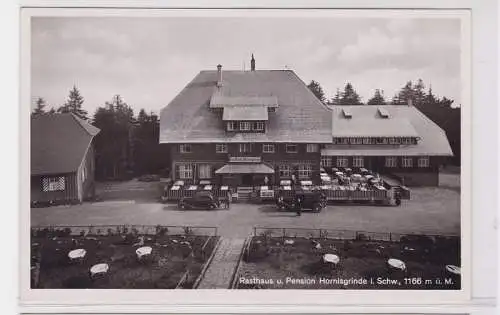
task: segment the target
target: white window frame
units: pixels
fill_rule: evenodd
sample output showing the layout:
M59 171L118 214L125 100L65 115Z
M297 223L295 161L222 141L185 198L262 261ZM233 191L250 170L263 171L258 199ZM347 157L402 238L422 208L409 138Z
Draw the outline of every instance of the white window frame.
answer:
M65 177L63 176L57 176L55 177L43 177L42 180L42 189L44 192L63 191L65 190Z
M389 156L385 157L385 167L389 168L393 168L397 167L397 163L398 161L397 157L393 156Z
M426 168L430 166L430 158L427 156L423 156L418 158L418 167L422 168Z
M401 143L404 145L409 145L413 143L412 140L412 138L408 137L403 137Z
M329 156L322 156L320 161L321 167L331 167L332 165L332 158Z
M264 122L260 121L256 121L258 122L255 122L254 126L254 130L259 131L263 131L264 129Z
M349 163L349 161L348 157L337 157L336 160L336 166L339 167L348 167Z
M237 123L234 121L231 121L227 122L227 130L230 131L236 131L237 129Z
M355 167L361 168L364 167L364 157L362 156L354 156L352 160L352 166Z
M240 143L239 146L239 153L248 153L252 152L252 144L250 143Z
M226 153L228 152L228 148L227 144L216 144L216 153Z
M372 138L363 138L363 144L372 144Z
M179 171L179 179L192 179L193 177L193 166L190 164L180 164L178 165Z
M212 177L212 166L209 164L199 164L198 167L198 178L201 179L211 179Z
M311 178L312 174L312 165L308 164L300 164L298 168L298 175L299 179L307 179Z
M280 164L278 170L279 168L279 177L282 178L290 178L291 176L291 169L290 165L284 164Z
M263 144L262 151L264 153L275 153L275 145L273 144Z
M402 162L401 164L403 168L409 168L413 167L413 158L411 157L406 157L406 156L402 158Z
M251 130L251 126L250 122L243 121L239 123L240 131L249 131Z
M315 153L319 151L319 145L317 144L307 144L306 151L308 153Z
M286 153L298 153L298 145L296 144L287 144L286 143L285 148ZM293 151L289 150L290 147L295 147L295 150Z
M180 143L179 148L180 153L192 153L192 148L191 144L181 144ZM186 149L189 148L189 150Z

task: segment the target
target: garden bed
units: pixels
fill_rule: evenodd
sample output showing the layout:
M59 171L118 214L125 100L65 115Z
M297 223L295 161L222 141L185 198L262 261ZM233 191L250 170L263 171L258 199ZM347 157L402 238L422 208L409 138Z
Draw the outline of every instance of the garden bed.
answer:
M171 231L166 227L155 227L153 232L145 233L139 229L127 227L103 228L71 228L54 228L32 229L31 242L31 260L32 288L59 288L156 289L192 288L216 246L219 238L215 235L196 235L191 228L183 228L181 233L177 231ZM103 263L110 267L107 273L94 277L90 275L91 266ZM82 259L70 259L68 255L71 250L83 249L87 252ZM138 257L136 250L141 247L148 247L152 249L151 254L143 257Z
M460 276L446 270L446 265L460 266L460 238L454 237L403 236L399 241L380 241L361 238L351 240L299 237L271 237L264 234L252 238L245 251L234 287L238 289L418 289L461 289ZM392 258L403 261L406 267L404 271L388 267L387 261ZM341 260L335 265L323 261L324 254L334 254Z

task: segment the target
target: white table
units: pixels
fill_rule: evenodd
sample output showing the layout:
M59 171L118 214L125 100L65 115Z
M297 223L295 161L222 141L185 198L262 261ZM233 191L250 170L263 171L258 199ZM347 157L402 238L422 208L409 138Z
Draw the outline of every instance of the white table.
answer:
M389 266L395 269L404 270L406 270L406 266L404 262L398 259L390 258L387 262Z
M91 276L95 276L100 274L104 274L108 272L109 268L109 265L105 263L99 263L101 264L97 264L91 267L90 270Z
M460 275L461 273L461 268L457 266L451 265L446 265L445 267L446 271L447 271L451 273L456 275Z
M329 263L335 265L337 265L339 263L340 259L338 256L339 255L331 254L327 254L323 255L323 262L325 263Z
M148 246L145 246L138 248L136 251L137 256L139 259L144 257L150 255L152 251L152 247Z
M72 260L82 259L84 258L86 254L86 250L81 248L80 249L76 249L71 251L68 253L68 257Z

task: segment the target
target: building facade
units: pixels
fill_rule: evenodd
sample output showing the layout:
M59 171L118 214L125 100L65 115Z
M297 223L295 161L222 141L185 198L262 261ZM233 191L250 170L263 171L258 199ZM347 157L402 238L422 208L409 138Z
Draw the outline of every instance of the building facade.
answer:
M437 185L439 167L452 152L443 130L412 106L327 106L317 99L300 78L292 70L255 70L255 60L252 55L251 71L223 71L221 64L214 71L202 71L162 110L160 118L160 143L169 148L171 161L172 179L197 184L201 181L234 186L276 185L282 180L309 180L319 184L320 178L320 168L366 168L382 174L391 174L401 179L406 185Z
M250 186L278 184L282 179L311 180L319 180L321 150L325 144L331 143L331 111L321 103L293 71L287 70L255 70L255 61L252 57L252 68L248 71L223 71L220 65L213 71L201 71L168 106L162 110L160 121L160 143L170 147L172 166L172 176L174 180L182 180L187 183L197 183L205 181L234 186Z
M452 151L444 131L416 108L410 105L331 106L332 112L332 143L323 148L321 154L321 165L326 168L334 167L365 168L381 174L393 175L409 186L437 186L439 182L439 167L445 163L447 158L452 156Z
M95 192L95 182L94 178L95 166L95 157L93 139L99 133L98 129L72 114L53 114L39 116L31 118L31 204L60 203L77 203L94 196Z

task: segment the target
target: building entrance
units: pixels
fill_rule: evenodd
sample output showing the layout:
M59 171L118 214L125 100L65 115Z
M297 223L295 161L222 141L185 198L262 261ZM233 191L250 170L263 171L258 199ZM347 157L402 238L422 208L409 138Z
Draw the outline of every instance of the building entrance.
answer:
M242 185L245 186L253 186L253 175L251 174L243 174L242 177Z

